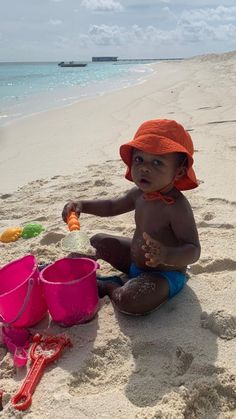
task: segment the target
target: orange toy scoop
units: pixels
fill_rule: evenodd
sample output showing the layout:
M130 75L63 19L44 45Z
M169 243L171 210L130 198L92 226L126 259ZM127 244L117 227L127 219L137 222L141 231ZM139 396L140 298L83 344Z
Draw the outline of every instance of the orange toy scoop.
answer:
M78 218L75 212L73 210L68 217L67 220L67 224L70 231L80 230L80 223Z

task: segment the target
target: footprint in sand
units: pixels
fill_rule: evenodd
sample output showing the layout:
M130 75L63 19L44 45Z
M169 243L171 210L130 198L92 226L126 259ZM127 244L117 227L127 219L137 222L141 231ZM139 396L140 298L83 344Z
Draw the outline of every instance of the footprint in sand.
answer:
M111 160L106 160L105 163L118 163L121 161L118 159L109 159Z
M215 334L221 338L223 339L230 340L236 337L236 317L230 314L224 310L219 310L215 311L211 312L213 313L202 312L201 317L201 325L202 327L210 330Z
M2 199L6 199L11 197L13 195L11 194L5 193L7 194L2 194L0 197Z
M40 216L38 217L37 217L33 220L36 221L47 221L48 218L45 216Z
M236 202L235 201L231 201L223 198L211 198L207 199L207 201L212 202L218 204L228 204L234 206L236 206Z
M215 106L204 106L197 109L199 110L203 110L216 109L220 107L222 107L222 105L217 105Z
M191 352L187 352L181 347L177 347L176 352L176 362L175 367L176 371L176 375L183 375L187 372L190 367L192 363L194 358L192 353Z
M57 179L61 177L61 175L56 175L52 177L51 176L51 180L53 180Z
M208 125L211 124L221 124L228 123L232 123L236 122L236 120L234 119L230 120L226 120L218 121L211 121L207 123Z
M205 221L209 221L215 218L215 214L213 212L209 212L209 211L203 214L203 218Z
M223 224L217 223L208 223L204 221L200 221L202 222L197 223L198 228L216 228L230 230L228 229L233 229L235 228L234 225L233 225L229 223L221 223Z
M114 185L110 182L108 182L104 179L99 179L94 182L94 186L106 186L108 187Z
M236 261L233 260L229 258L226 258L222 259L217 259L208 263L208 259L205 265L202 259L201 263L197 263L191 266L191 272L196 275L203 273L219 272L228 271L234 271L236 268Z
M52 232L50 232L44 236L40 241L41 246L42 245L46 245L57 244L61 239L65 237L65 235L63 234Z

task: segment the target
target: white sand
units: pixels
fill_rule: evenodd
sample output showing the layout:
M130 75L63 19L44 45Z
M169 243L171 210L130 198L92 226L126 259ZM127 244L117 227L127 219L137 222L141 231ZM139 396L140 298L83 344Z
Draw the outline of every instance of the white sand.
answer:
M2 129L1 136L0 174L2 193L0 197L0 231L9 226L21 225L33 221L41 222L47 230L35 239L22 240L6 245L0 243L0 265L31 252L36 255L39 262L49 262L64 256L58 240L67 233L60 215L64 203L70 198L88 198L118 195L132 185L123 178L124 166L119 159L119 145L133 136L136 129L144 120L163 117L176 119L191 131L195 147L195 168L201 184L199 188L186 194L193 206L202 246L201 260L191 267L191 278L183 291L153 314L135 319L115 312L108 299L103 299L98 315L91 323L66 329L44 321L32 330L56 333L66 332L73 342L73 349L67 348L57 364L48 368L36 390L31 408L23 414L12 409L9 399L18 389L26 371L14 371L11 356L0 346L0 388L4 390L2 418L81 418L137 418L191 419L236 418L236 384L235 380L236 362L235 274L236 266L235 226L236 222L235 160L236 94L236 53L200 57L182 62L163 62L155 65L156 72L143 84L97 98L81 102L69 107L40 114L17 122ZM85 214L81 216L82 229L90 235L102 231L131 236L134 226L132 213L109 219L103 219ZM102 273L109 274L113 269L101 262Z

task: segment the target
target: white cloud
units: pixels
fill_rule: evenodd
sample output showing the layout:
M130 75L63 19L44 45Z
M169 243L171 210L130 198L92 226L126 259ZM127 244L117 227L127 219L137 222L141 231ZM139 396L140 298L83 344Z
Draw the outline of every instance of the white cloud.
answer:
M85 7L89 10L100 12L118 12L123 10L123 7L119 1L113 0L83 0L81 4L81 5Z
M80 39L83 44L88 44L89 43L102 46L114 45L119 46L128 44L132 43L137 44L145 44L148 42L154 43L159 42L166 41L170 40L174 38L173 33L169 31L162 31L158 29L153 26L149 26L145 28L143 28L137 25L134 25L129 28L124 27L116 25L111 26L103 24L104 25L90 25L89 30L87 35L85 34L81 35Z
M184 43L189 42L196 42L219 41L230 41L236 39L236 26L231 24L223 24L218 26L210 25L206 22L202 21L195 22L195 23L187 21L179 21L178 27L176 31L178 39Z
M236 39L236 7L229 7L219 6L214 9L210 8L193 10L190 12L184 11L177 23L177 33L181 41L198 42L204 42L209 40L214 41L231 41L232 39ZM231 23L235 20L235 24Z
M60 20L54 19L50 19L49 24L55 26L57 26L62 24L62 21Z
M102 24L104 25L90 25L88 33L88 38L93 44L98 45L122 45L125 43L126 33L124 29L124 28L117 26L119 25L110 26L106 25Z
M134 25L130 27L126 27L117 25L90 25L89 29L87 34L80 34L80 43L84 45L111 46L124 46L128 44L132 44L135 46L147 45L158 46L161 44L169 45L177 43L188 44L200 42L217 41L231 41L236 39L236 26L231 23L226 23L222 22L220 25L216 25L211 22L198 19L194 20L192 16L185 13L183 13L180 19L176 21L176 26L169 30L162 30L155 26L151 25L144 27L138 25Z
M182 14L182 18L186 18L190 21L194 21L199 20L211 22L233 21L235 20L236 22L236 7L231 7L219 6L215 8L213 8L197 9L189 11L184 11Z

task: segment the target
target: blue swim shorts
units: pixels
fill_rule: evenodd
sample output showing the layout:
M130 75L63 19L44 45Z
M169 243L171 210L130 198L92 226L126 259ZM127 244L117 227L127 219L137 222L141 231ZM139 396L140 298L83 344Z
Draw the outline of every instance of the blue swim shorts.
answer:
M173 298L175 295L179 293L186 283L188 279L187 275L179 271L160 271L156 270L158 271L151 271L152 274L157 274L161 275L167 280L169 287L169 298ZM130 267L129 276L130 279L136 278L138 276L143 273L148 272L139 268L133 263L132 263Z

